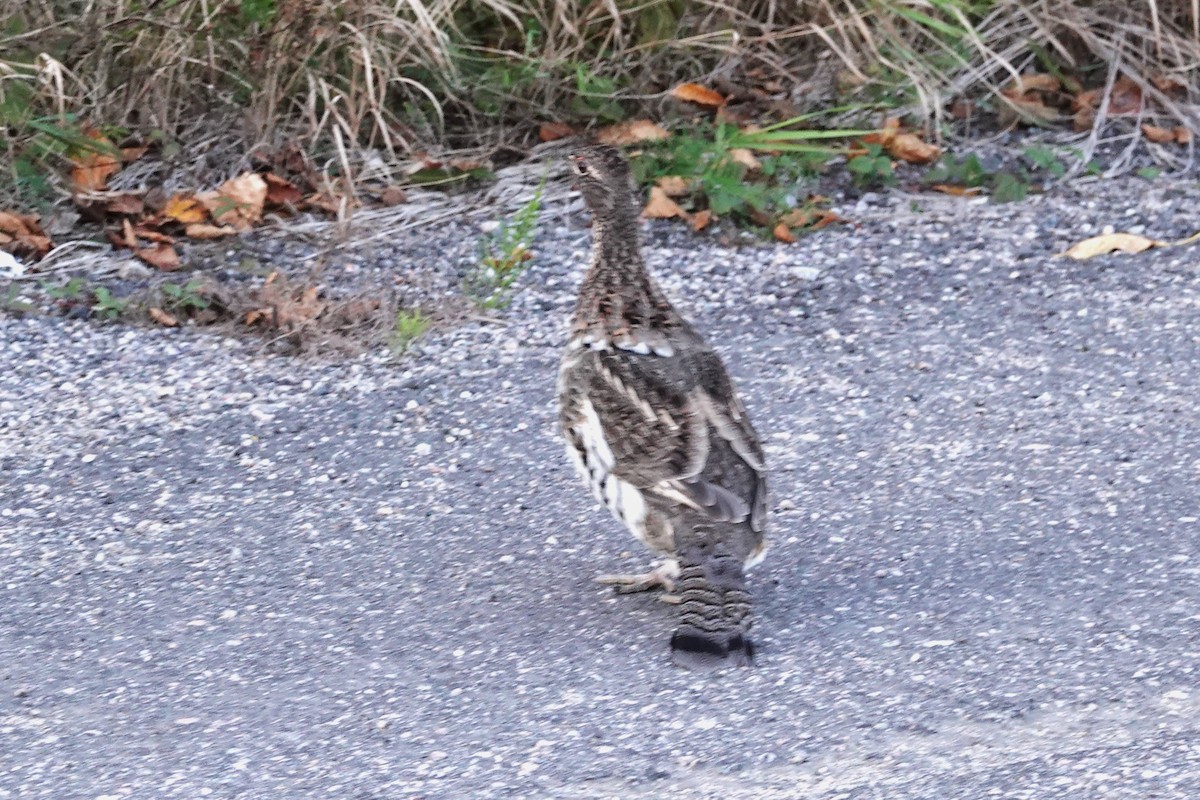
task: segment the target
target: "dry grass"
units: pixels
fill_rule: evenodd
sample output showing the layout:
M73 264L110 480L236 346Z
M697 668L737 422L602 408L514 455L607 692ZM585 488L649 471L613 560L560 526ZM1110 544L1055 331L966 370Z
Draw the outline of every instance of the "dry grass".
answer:
M1022 71L1068 70L1103 81L1113 70L1134 80L1166 110L1199 132L1200 0L798 0L792 4L765 0L618 0L590 3L544 0L187 0L148 4L142 0L7 0L0 17L0 83L0 156L17 154L28 143L30 118L76 119L195 148L195 142L221 140L238 153L297 139L323 158L327 175L355 176L372 163L401 161L429 148L524 146L534 141L537 122L555 118L588 123L625 113L655 111L664 90L680 79L737 82L752 68L781 79L797 112L858 98L883 98L936 124L953 98L989 94L1001 103L999 90ZM1164 75L1187 87L1186 96L1167 96L1155 86Z

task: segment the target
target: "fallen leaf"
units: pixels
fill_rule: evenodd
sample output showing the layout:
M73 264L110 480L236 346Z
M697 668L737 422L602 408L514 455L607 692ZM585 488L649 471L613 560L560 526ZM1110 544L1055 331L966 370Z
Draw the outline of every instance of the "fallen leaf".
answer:
M933 184L930 188L936 191L953 196L975 196L981 193L981 187L970 187L946 184Z
M960 120L965 120L971 118L976 113L976 105L972 100L966 99L961 99L953 102L950 107L950 113L953 118Z
M1001 105L999 111L999 121L1006 126L1019 122L1023 122L1027 124L1038 125L1056 121L1059 116L1058 108L1046 105L1037 95L1010 95L1006 90L1000 94L1007 102Z
M1017 97L1034 91L1051 92L1058 92L1061 88L1061 83L1058 78L1052 75L1043 73L1035 73L1020 76L1006 88L1012 91Z
M559 122L547 122L540 125L538 133L540 141L545 142L553 141L573 135L577 132L572 126Z
M406 203L408 199L406 193L402 187L398 185L393 184L386 187L380 192L379 200L384 206L392 207L401 204Z
M136 238L131 221L127 218L122 220L122 234L120 240L121 245L132 250L136 250L139 245Z
M177 194L168 199L162 211L164 216L184 224L201 223L207 215L204 207L196 197L189 195Z
M735 162L741 164L751 170L757 170L761 168L761 164L751 151L745 148L734 148L729 150L729 156Z
M5 250L17 255L23 255L38 259L44 257L53 247L52 241L45 233L40 223L40 218L36 215L25 215L0 211L0 245L3 245Z
M1184 126L1177 126L1174 130L1176 142L1180 144L1187 144L1191 142L1192 138L1192 133L1190 129Z
M1108 115L1137 114L1141 108L1143 102L1142 91L1140 86L1127 77L1123 76L1115 81L1109 98Z
M341 207L341 199L328 193L313 193L304 199L304 208L320 210L330 214L336 215L340 213Z
M695 83L683 83L676 86L670 91L670 95L678 99L704 106L714 108L718 108L724 105L727 100L722 95L702 85Z
M217 226L205 223L194 223L185 226L185 235L190 238L199 239L215 239L238 234L237 229L231 226Z
M302 194L294 184L286 179L272 173L268 173L263 176L267 187L265 202L277 206L293 206L301 200Z
M1085 108L1096 108L1099 104L1102 93L1101 89L1092 89L1080 93L1073 97L1071 107L1073 111L1078 111Z
M104 134L94 130L87 130L86 136L96 142L97 149L82 149L72 153L71 160L74 165L71 175L71 181L75 192L92 192L104 189L109 178L120 169L120 163L117 156L118 152L111 142Z
M138 224L133 230L135 236L139 238L159 243L172 244L176 241L173 237L148 228L142 224Z
M147 248L134 250L136 256L152 266L162 271L172 271L178 269L180 265L179 256L171 245L164 243L159 243Z
M816 230L835 223L843 223L847 221L832 211L811 206L803 206L791 210L783 215L779 221L790 228L799 228L811 230Z
M670 133L665 129L649 120L643 119L628 121L600 129L596 135L597 142L617 146L622 146L647 141L662 140L670 137Z
M662 189L665 194L670 197L677 197L686 195L690 193L693 181L684 177L683 176L663 176L655 180L655 184Z
M123 163L130 163L139 159L148 151L148 147L144 146L133 146L131 147L124 147L120 149L121 155L121 159Z
M1174 143L1176 140L1176 130L1163 128L1148 124L1142 124L1141 129L1145 138L1154 143Z
M676 217L687 219L689 214L671 199L660 186L651 186L648 201L642 212L642 216L646 218L669 218Z
M885 148L892 157L911 163L922 164L928 163L937 159L942 151L935 145L926 142L916 135L911 133L899 133L894 136L886 143Z
M261 218L268 189L266 181L256 173L248 172L227 181L216 190L199 194L195 196L205 207L215 222L222 224L231 224L240 230L248 229Z
M1082 107L1075 112L1073 116L1073 126L1076 131L1083 131L1091 129L1094 125L1096 114L1096 110L1091 107Z
M0 211L0 231L16 236L32 234L40 230L37 217L32 215L21 215Z
M104 207L108 213L118 214L139 215L143 213L145 206L142 196L132 193L122 193L103 199Z
M788 226L784 222L780 222L773 228L773 236L779 241L787 243L794 243L796 240Z
M180 324L177 318L157 307L151 307L148 312L152 320L165 327L176 327Z
M1128 233L1112 233L1089 238L1074 245L1061 255L1077 260L1082 260L1117 251L1132 254L1136 254L1154 247L1167 246L1167 243Z
M1169 95L1180 95L1186 93L1186 84L1170 76L1160 74L1152 77L1151 80L1154 86L1160 91Z
M707 208L697 212L693 215L691 223L694 231L698 232L704 229L710 222L712 218L712 212Z

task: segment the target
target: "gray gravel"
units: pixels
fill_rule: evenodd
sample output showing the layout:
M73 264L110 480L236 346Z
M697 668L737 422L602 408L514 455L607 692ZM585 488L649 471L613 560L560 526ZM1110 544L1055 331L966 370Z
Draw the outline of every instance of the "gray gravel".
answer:
M772 550L750 578L757 605L758 667L705 677L669 665L670 609L650 597L613 597L592 575L643 567L648 558L576 483L553 432L553 381L566 318L586 255L587 232L563 219L546 219L534 262L502 319L433 332L402 362L380 352L337 363L265 356L257 344L194 331L136 329L41 317L0 321L0 798L584 798L685 796L703 798L1192 798L1200 796L1200 507L1200 368L1200 252L1194 246L1077 263L1050 256L1107 225L1173 239L1195 232L1200 185L1132 180L1082 185L1006 207L924 196L868 197L841 210L859 223L779 246L730 250L671 225L648 230L648 258L673 297L724 353L765 438L773 476ZM454 226L393 242L365 260L454 276L470 264L474 231Z

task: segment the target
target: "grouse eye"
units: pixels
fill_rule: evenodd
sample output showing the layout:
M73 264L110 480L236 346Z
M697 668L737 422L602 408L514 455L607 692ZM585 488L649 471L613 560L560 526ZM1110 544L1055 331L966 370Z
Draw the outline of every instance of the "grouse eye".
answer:
M584 159L580 157L576 157L572 159L574 171L581 176L586 176L588 173L588 168Z

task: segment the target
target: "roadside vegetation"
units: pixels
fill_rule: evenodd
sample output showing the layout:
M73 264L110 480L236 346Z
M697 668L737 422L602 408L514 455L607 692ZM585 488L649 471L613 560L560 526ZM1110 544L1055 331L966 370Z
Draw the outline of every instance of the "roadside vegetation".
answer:
M160 273L183 269L179 243L233 237L263 223L305 212L346 223L361 209L403 205L415 189L449 192L487 186L499 170L526 157L534 146L582 133L627 147L647 196L646 216L677 219L698 231L721 225L783 242L841 221L819 189L832 177L863 192L893 186L1012 202L1063 176L1136 172L1146 179L1191 165L1200 124L1200 5L1159 0L800 0L796 2L656 0L577 3L560 0L418 0L396 4L372 0L107 0L86 4L55 0L8 0L0 10L0 250L0 276L17 277L12 256L30 265L83 235L102 240ZM53 283L55 305L102 319L139 318L163 325L236 317L270 337L287 336L333 308L306 287L263 277L248 300L222 299L220 288L188 277L165 280L144 298L117 297L104 285ZM479 307L500 308L531 252L542 188L481 238L479 265L463 287ZM1004 164L979 159L970 144L1011 129L1058 133L1054 144L1032 143ZM425 331L425 315L382 306L381 336L403 351ZM8 287L1 311L29 306ZM285 314L253 314L261 299Z

